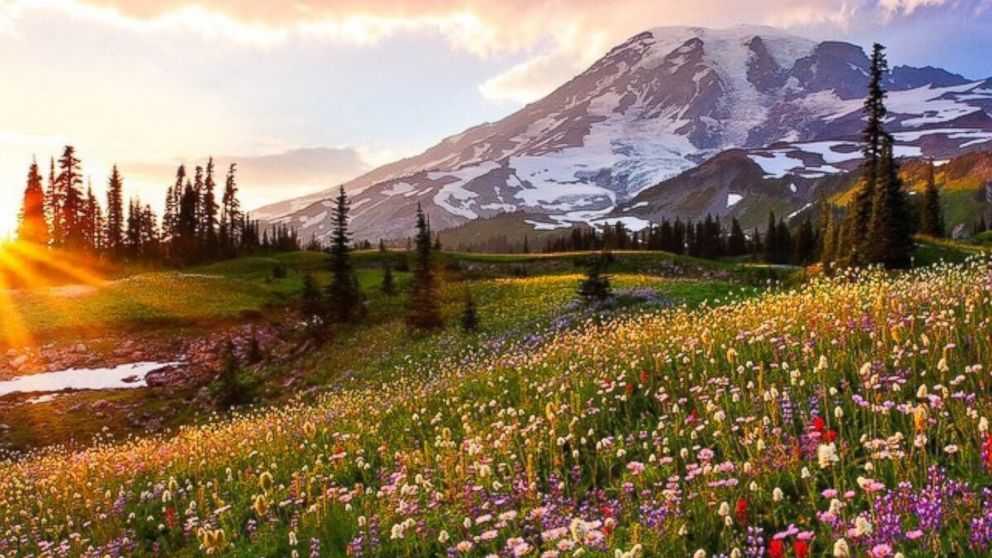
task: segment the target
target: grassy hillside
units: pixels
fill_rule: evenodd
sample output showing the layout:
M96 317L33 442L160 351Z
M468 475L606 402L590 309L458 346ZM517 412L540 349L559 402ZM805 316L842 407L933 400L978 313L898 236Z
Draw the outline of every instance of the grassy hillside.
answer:
M989 470L986 428L992 407L985 389L992 318L991 265L987 262L925 270L897 277L882 275L814 282L804 287L713 307L639 310L598 318L562 308L570 279L549 277L492 280L485 308L510 329L476 338L452 331L416 341L378 366L345 377L316 401L245 414L160 437L108 444L72 455L56 448L0 467L0 550L9 555L41 554L55 545L66 555L114 555L345 556L530 555L583 552L588 556L725 554L831 555L842 545L854 556L899 551L907 556L984 555L992 539L987 526ZM537 329L530 319L555 306L566 313L544 315Z

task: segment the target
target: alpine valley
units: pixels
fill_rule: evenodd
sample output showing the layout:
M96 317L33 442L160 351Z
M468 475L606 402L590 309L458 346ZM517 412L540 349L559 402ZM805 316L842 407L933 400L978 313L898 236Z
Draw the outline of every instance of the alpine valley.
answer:
M825 198L841 199L854 182L860 158L859 133L863 125L861 108L868 80L869 59L861 47L843 42L815 42L768 27L743 26L726 29L665 27L643 32L614 48L591 67L544 98L495 123L485 123L448 138L419 155L382 166L343 185L352 201L352 229L359 240L398 239L411 235L417 203L421 204L435 230L464 230L496 218L500 229L538 232L620 221L635 231L664 218L737 217L746 228L765 222L769 210L793 219ZM895 136L895 155L903 160L933 158L940 167L938 179L951 183L980 212L985 185L992 179L992 159L982 151L992 147L992 79L970 79L941 68L894 65L886 80L889 131ZM337 187L255 210L254 217L296 228L303 239L323 239L330 231L330 206ZM961 226L973 216L951 212L950 226Z

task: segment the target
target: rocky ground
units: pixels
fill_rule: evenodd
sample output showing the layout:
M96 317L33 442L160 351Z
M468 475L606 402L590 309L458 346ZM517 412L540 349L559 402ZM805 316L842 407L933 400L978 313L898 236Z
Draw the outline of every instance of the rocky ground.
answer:
M223 353L229 342L242 367L263 359L289 358L299 347L292 315L287 312L261 321L210 328L169 329L138 333L117 332L81 339L0 351L0 381L31 374L77 369L84 375L88 369L106 368L137 362L173 362L178 364L153 371L145 377L148 387L136 389L65 391L50 393L17 393L0 396L0 460L7 453L56 443L77 442L131 432L153 433L212 413L218 408L211 388L218 376Z

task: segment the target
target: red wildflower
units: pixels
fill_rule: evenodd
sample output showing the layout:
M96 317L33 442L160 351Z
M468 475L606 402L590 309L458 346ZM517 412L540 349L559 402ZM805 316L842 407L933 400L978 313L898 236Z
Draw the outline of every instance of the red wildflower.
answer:
M689 416L686 420L687 423L695 423L698 419L698 414L696 410L697 409L692 409Z
M632 383L628 382L625 387L625 394L629 396L633 394L635 390L635 385Z
M983 460L985 465L988 470L992 471L992 434L987 434L985 441L982 446L982 450Z
M170 528L175 528L177 524L176 515L175 509L172 507L168 507L165 512L165 524Z
M810 550L809 545L806 541L800 540L796 540L793 545L793 552L796 558L808 558Z
M736 502L734 514L736 518L739 525L743 527L747 526L748 520L748 506L747 501L743 498L741 498Z
M767 553L769 558L783 558L785 552L783 542L779 539L772 539L769 544L767 549Z
M639 380L642 385L647 384L648 380L649 380L649 376L647 371L641 371L640 374Z
M825 420L821 417L818 416L814 418L813 425L813 430L821 434L825 433L826 427Z
M837 432L834 430L830 430L826 433L825 438L826 442L833 442L836 440L837 436Z

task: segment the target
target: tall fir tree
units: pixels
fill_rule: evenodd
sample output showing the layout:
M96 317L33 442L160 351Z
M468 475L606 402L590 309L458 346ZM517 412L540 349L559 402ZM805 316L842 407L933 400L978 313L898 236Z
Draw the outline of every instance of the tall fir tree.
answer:
M820 260L828 270L836 258L837 243L839 239L839 228L835 218L833 206L827 201L823 200L820 207L819 236L819 252Z
M94 251L100 251L103 247L103 235L101 229L103 223L102 210L92 189L92 185L88 185L87 189L83 202L83 207L81 220L84 240L84 248Z
M218 206L216 198L216 188L214 164L213 158L210 157L207 164L204 181L202 195L202 217L203 239L207 253L213 253L217 248L218 240L217 236L218 214Z
M861 135L863 159L859 186L848 208L844 226L844 247L838 246L838 253L842 249L844 253L836 255L853 264L863 263L867 260L863 255L873 242L869 237L869 231L876 186L880 178L883 146L887 141L891 142L891 136L884 130L884 122L888 113L885 104L886 92L883 81L888 71L888 65L885 54L885 47L877 43L873 47L870 64L868 90L863 107L866 123Z
M49 241L49 232L46 214L44 185L37 162L33 161L29 168L25 190L23 196L17 231L17 238L22 242L43 246L47 245Z
M730 256L742 256L746 254L748 250L746 237L740 224L736 217L732 219L730 236L729 236L727 244L727 250Z
M478 330L480 321L478 314L477 306L471 292L468 292L466 298L464 307L460 319L460 324L464 332L474 332Z
M55 187L59 197L59 211L61 218L60 243L71 249L85 249L86 242L83 219L84 205L84 198L80 189L82 184L81 163L77 157L73 146L66 146L58 162L59 173L56 179Z
M391 266L387 264L384 271L381 287L383 293L388 296L394 295L396 291L394 278Z
M940 192L936 183L935 170L935 166L931 158L927 170L926 183L923 194L919 213L920 217L920 228L919 232L924 235L940 238L945 236L945 228L940 198Z
M107 199L106 222L106 248L114 257L121 257L123 250L124 228L125 224L123 187L123 181L116 165L114 165L109 181L106 195Z
M138 200L133 198L129 201L125 232L125 252L130 260L136 260L141 254L142 239L141 230L141 206Z
M171 244L177 240L179 236L179 214L186 181L186 170L184 165L180 165L177 169L175 183L168 189L165 205L165 212L163 217L162 230L164 239Z
M331 235L330 260L331 282L328 287L327 293L330 319L334 322L341 323L353 321L359 314L361 297L353 277L353 271L350 259L351 245L351 236L348 229L349 211L350 203L342 185L339 190L331 216L332 231Z
M406 319L407 326L415 330L431 330L443 327L443 320L441 316L433 265L431 233L427 218L419 202L416 214L416 225L415 248L416 252L413 284Z
M884 265L888 268L904 268L909 266L914 248L911 210L908 198L899 175L899 168L894 156L891 137L884 137L872 203L872 210L868 231L868 239L864 251L868 262Z
M48 188L46 196L46 208L50 225L50 241L53 246L61 246L64 240L64 226L62 214L62 202L64 197L60 191L57 179L57 175L55 167L55 158L51 156L48 178Z
M236 180L236 166L233 162L229 168L225 181L225 187L222 199L221 224L220 228L223 244L228 251L233 251L240 241L240 226L242 214L238 197L238 190Z
M199 165L195 167L192 185L193 195L193 216L196 241L196 248L198 253L205 235L205 224L203 200L204 196L204 171L203 167Z
M325 340L327 333L327 327L325 302L312 274L308 273L303 276L303 287L300 302L300 311L304 326L305 334L311 341L318 342Z

